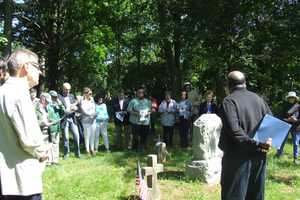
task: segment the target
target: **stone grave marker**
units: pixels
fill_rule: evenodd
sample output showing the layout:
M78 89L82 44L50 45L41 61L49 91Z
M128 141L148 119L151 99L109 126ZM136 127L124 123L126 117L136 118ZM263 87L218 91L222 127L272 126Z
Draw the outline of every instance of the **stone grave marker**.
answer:
M157 161L157 155L148 155L147 163L147 167L143 167L143 172L144 174L147 178L147 183L149 190L148 194L149 194L150 199L148 200L159 200L160 198L160 192L158 184L157 174L163 172L163 164L158 164Z
M222 151L218 148L218 144L221 130L222 126L222 122L220 118L215 114L203 114L194 122L193 133L193 160L188 163L186 167L186 173L188 177L193 178L198 178L203 181L207 183L212 184L218 183L220 179L221 169L221 165Z

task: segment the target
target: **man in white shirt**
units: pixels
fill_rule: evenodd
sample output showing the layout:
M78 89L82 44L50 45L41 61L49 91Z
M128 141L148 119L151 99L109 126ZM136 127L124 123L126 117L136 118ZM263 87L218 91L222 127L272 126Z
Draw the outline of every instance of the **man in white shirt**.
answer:
M32 102L30 98L29 89L38 84L40 73L38 61L38 56L34 53L25 49L14 51L7 62L10 78L0 88L0 122L1 126L0 133L0 199L7 200L40 200L42 191L42 172L45 165L41 163L47 159L47 148L43 141L43 138Z

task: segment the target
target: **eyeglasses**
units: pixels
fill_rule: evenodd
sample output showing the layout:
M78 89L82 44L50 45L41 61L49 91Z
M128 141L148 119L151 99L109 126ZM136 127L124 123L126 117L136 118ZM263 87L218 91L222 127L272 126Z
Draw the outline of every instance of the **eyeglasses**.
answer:
M25 64L30 64L30 66L33 66L37 71L38 69L38 71L41 75L42 73L40 69L40 64L35 62L28 62Z

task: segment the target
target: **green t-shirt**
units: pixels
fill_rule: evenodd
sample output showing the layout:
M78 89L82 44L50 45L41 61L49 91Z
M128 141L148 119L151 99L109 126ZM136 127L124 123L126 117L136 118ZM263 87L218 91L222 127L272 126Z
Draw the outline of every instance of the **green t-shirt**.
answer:
M144 115L148 112L151 111L151 101L150 101L147 99L146 98L142 100L135 98L129 102L129 104L127 110L129 112L134 111L140 113L138 114L134 114L130 113L129 121L134 124L143 125L149 125L150 123L150 115Z

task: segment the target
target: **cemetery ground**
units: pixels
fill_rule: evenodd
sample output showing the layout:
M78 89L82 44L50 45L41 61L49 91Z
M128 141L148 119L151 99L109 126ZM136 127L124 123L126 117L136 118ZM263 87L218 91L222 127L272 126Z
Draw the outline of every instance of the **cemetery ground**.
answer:
M147 154L154 153L153 146L149 145L149 150L143 154L130 151L113 151L110 153L100 152L94 157L89 157L83 153L82 158L78 160L72 156L67 160L62 160L58 166L51 166L46 169L44 175L44 200L51 200L131 200L135 199L136 192L135 187L136 163L139 159L142 166L146 165ZM196 180L191 180L185 177L185 166L187 161L191 160L191 148L184 150L175 145L173 149L168 150L169 152L164 172L159 175L159 182L162 200L216 200L220 199L220 185L210 186ZM295 166L292 161L292 150L291 139L285 147L285 155L279 159L274 158L275 150L272 150L268 155L268 159L265 200L300 200L300 166ZM178 144L178 135L176 132L175 139L175 144ZM109 130L110 134L113 134L112 125ZM113 138L111 135L111 142Z

